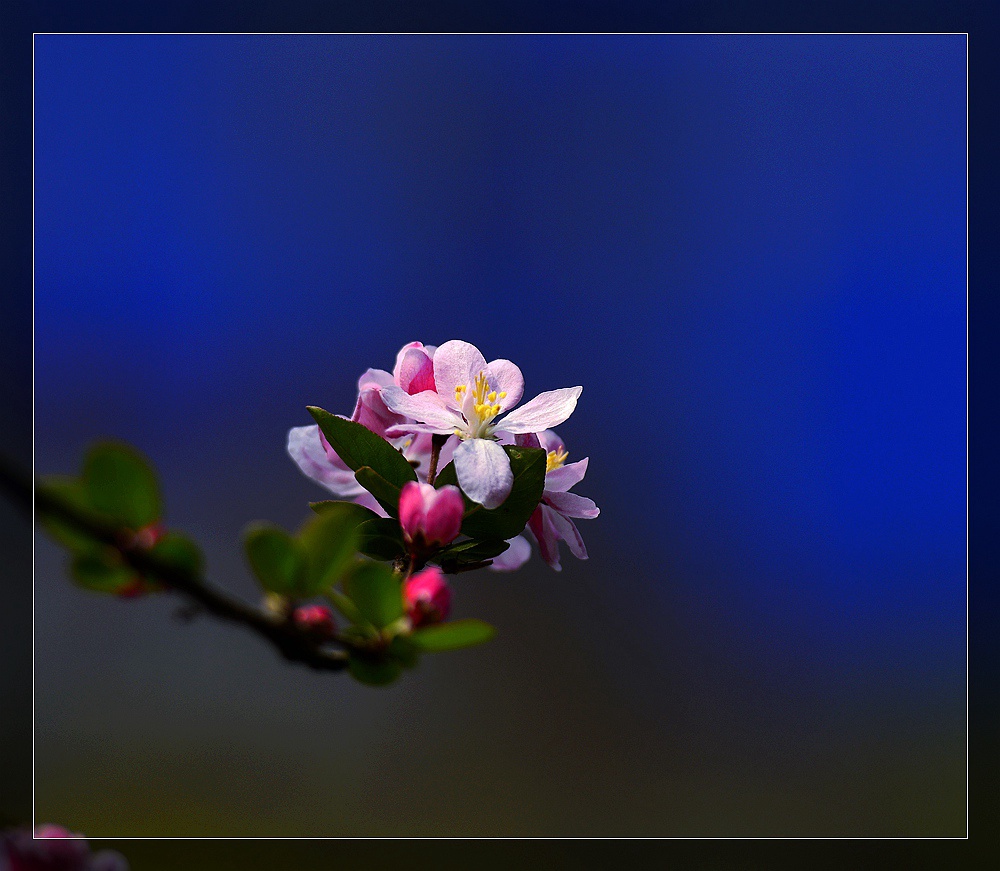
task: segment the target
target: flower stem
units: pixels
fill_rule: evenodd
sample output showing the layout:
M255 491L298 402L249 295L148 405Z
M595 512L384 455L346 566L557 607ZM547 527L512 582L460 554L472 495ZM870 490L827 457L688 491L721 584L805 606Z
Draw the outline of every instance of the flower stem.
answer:
M313 639L283 618L254 607L210 585L200 572L167 560L149 550L123 547L121 543L124 530L82 511L47 488L35 485L29 476L13 468L0 457L0 488L14 501L31 512L33 498L36 517L56 518L97 542L115 549L124 563L143 576L154 578L173 592L184 596L199 607L216 618L241 625L270 642L285 659L303 664L316 670L341 671L347 667L348 656L346 651L332 651L317 645Z
M428 483L433 485L436 477L440 451L448 437L437 434L433 434L432 439L431 454L428 475Z

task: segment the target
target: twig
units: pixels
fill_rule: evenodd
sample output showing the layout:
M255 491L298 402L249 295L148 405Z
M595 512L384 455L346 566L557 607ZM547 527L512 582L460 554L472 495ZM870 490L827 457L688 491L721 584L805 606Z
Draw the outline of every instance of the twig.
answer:
M150 576L163 583L168 589L186 596L215 617L244 626L271 642L283 657L317 670L339 671L347 667L347 652L324 649L292 623L280 619L216 589L198 574L163 559L148 550L124 547L120 543L128 538L126 530L88 515L44 488L33 487L30 477L16 470L4 459L0 457L0 486L12 500L30 512L33 498L36 517L46 515L59 519L98 541L116 549L125 563L144 576Z

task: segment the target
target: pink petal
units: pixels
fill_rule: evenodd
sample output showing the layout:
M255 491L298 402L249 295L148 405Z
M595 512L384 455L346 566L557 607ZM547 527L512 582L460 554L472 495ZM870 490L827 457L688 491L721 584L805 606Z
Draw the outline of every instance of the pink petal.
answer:
M389 410L381 395L382 388L370 384L360 391L351 420L360 423L373 432L384 437L387 428L403 422L404 417Z
M534 448L540 448L541 446L538 434L532 433L527 433L523 434L518 434L514 439L514 443L519 446ZM498 430L497 432L498 436L500 434Z
M517 405L523 395L524 381L521 371L515 364L508 360L499 359L490 362L485 369L485 376L491 390L499 393L503 392L507 394L503 399L498 398L497 402L503 412Z
M395 383L393 376L389 373L383 370L377 369L369 369L358 379L358 387L359 391L374 388L380 388L392 385Z
M586 473L589 462L589 457L582 460L561 466L546 473L545 480L545 491L551 493L568 491L583 479Z
M445 427L427 424L406 423L389 427L383 436L388 440L392 440L415 434L434 434L449 435L454 433L455 429L455 424Z
M304 474L341 498L353 498L366 492L357 482L352 471L344 464L332 449L325 450L318 425L292 428L288 433L287 450L289 455Z
M395 383L408 394L414 394L428 390L433 391L435 387L432 360L419 343L413 343L400 351L394 371Z
M565 517L572 517L586 519L593 519L599 516L600 512L593 500L573 493L556 491L554 492L546 492L543 497L546 504L550 506Z
M443 432L452 432L457 427L465 427L465 421L455 412L447 408L439 395L428 390L411 396L397 386L385 387L381 392L382 399L390 410L423 423L436 427Z
M542 447L546 452L550 452L558 450L565 450L565 442L551 429L537 433L538 446Z
M398 351L392 375L393 381L397 386L401 386L399 377L402 364L408 352L413 349L419 349L423 348L422 343L415 341L406 344Z
M425 485L435 493L426 510L425 533L427 540L446 545L452 542L459 534L465 508L465 502L458 487L446 485L436 490L430 485Z
M511 412L497 424L497 428L515 434L532 432L537 433L564 422L572 413L582 392L583 387L575 387L543 392L527 403Z
M588 554L585 545L575 524L569 519L546 506L542 506L558 537L566 541L573 555L582 560L588 559Z
M430 566L410 577L404 584L402 592L409 617L414 626L437 622L445 619L450 612L451 598L451 591L440 569L435 566Z
M465 505L461 492L457 487L449 484L437 490L426 482L406 482L401 491L399 505L399 520L405 538L409 541L421 540L429 544L447 545L457 537L460 531Z
M410 480L402 488L399 500L399 520L404 536L411 541L421 530L425 512L424 499L421 490L421 484Z
M465 385L470 392L476 376L486 368L486 360L476 347L460 340L451 340L438 347L433 357L434 375L437 393L449 402L453 399L455 388L460 385Z
M506 499L512 489L513 477L508 456L500 445L493 441L482 439L467 439L454 451L454 466L459 484L463 492L473 501L481 504L488 509L496 508Z
M498 556L494 558L492 564L489 568L496 571L513 571L521 567L530 557L531 551L530 544L524 536L520 535L508 540L510 547Z
M528 527L533 534L539 547L540 554L545 562L556 571L561 571L560 558L558 546L558 537L552 525L549 515L553 513L543 505L539 505L535 510L529 520Z

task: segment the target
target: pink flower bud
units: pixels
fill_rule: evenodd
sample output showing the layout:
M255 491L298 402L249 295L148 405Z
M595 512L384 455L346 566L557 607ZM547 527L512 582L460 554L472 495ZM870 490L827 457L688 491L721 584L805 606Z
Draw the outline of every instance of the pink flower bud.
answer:
M307 605L296 608L293 615L294 622L302 629L323 637L329 637L333 635L336 627L332 610L326 605Z
M411 481L404 485L401 492L399 506L399 518L405 540L419 550L444 546L453 541L459 535L464 509L464 502L460 490L452 485L446 485L439 489L422 482Z
M409 578L404 584L403 595L408 615L414 626L443 621L450 613L451 591L443 576L441 569L435 566L431 566Z

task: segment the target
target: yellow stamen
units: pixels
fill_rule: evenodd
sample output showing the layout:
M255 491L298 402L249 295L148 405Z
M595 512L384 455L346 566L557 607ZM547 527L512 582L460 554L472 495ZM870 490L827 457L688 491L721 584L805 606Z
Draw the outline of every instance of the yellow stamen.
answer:
M561 448L548 452L546 460L546 472L559 468L563 465L568 456L568 452Z
M463 384L455 388L455 402L467 408L466 399L472 399L472 407L465 413L469 418L469 429L465 434L465 438L489 438L493 430L490 425L495 417L503 410L502 400L506 398L508 392L491 390L484 371L477 375L471 391Z

